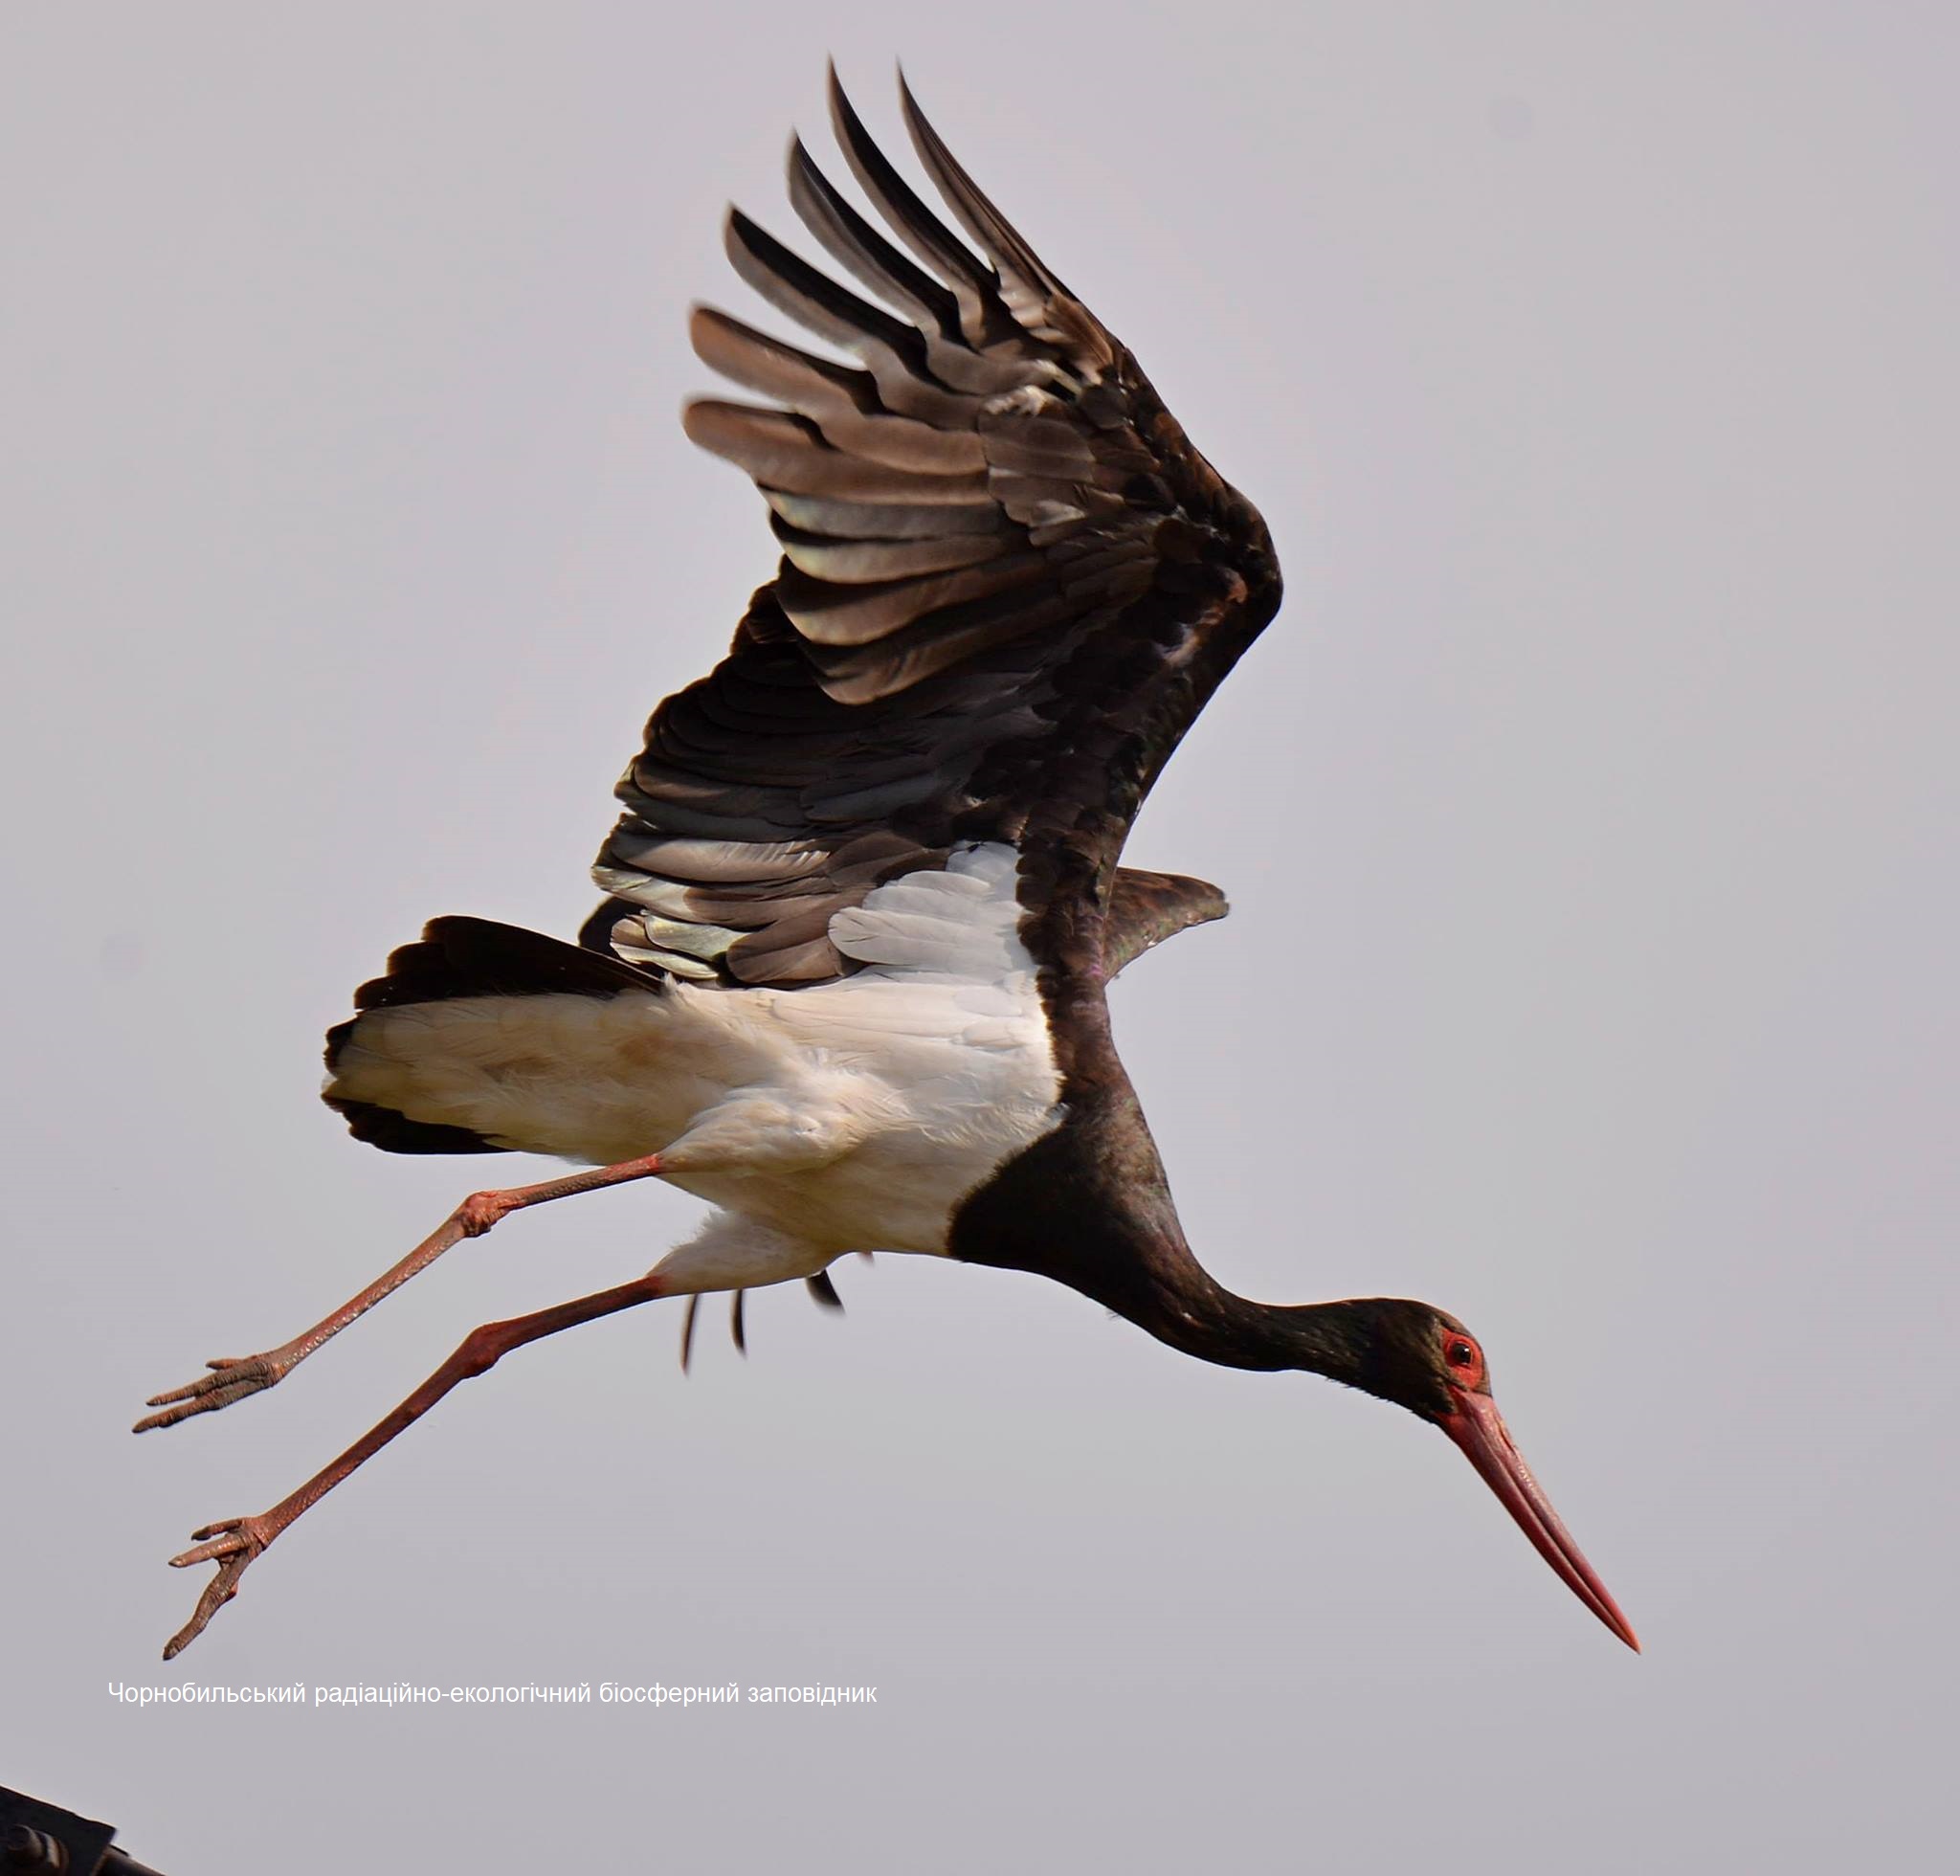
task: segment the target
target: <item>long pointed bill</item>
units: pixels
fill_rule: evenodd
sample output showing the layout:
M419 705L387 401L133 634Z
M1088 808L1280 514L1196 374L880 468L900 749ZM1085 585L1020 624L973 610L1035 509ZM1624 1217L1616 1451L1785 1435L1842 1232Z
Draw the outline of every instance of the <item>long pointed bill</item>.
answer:
M1437 1422L1461 1449L1544 1558L1601 1621L1637 1653L1640 1646L1632 1627L1571 1538L1514 1444L1499 1412L1488 1396L1452 1388L1458 1411Z

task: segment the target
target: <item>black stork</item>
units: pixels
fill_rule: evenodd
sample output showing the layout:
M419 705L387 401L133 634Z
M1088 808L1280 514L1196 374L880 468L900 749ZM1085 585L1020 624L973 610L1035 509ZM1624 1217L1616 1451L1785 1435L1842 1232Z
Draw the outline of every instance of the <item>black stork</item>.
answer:
M827 1266L850 1251L908 1251L1036 1273L1070 1285L1187 1354L1243 1370L1312 1372L1401 1405L1456 1440L1555 1572L1621 1641L1638 1642L1523 1462L1493 1401L1482 1349L1458 1319L1423 1302L1375 1298L1283 1306L1242 1299L1210 1277L1188 1247L1150 1133L1111 1040L1105 986L1142 949L1226 907L1211 885L1118 865L1137 808L1196 712L1279 608L1281 579L1262 519L1191 444L1128 351L1035 254L969 178L900 84L910 140L970 245L933 213L872 140L832 74L829 99L837 142L882 231L791 144L788 190L804 226L868 300L731 211L725 247L742 279L855 365L810 353L709 308L693 315L699 356L763 403L698 401L685 413L690 437L752 476L782 554L712 673L661 704L616 792L625 808L593 870L607 898L572 944L471 917L439 917L355 994L356 1015L328 1035L326 1097L359 1139L393 1152L536 1151L595 1169L470 1197L399 1264L301 1337L155 1397L139 1432L223 1407L265 1388L446 1249L523 1207L626 1181L660 1177L715 1206L700 1233L633 1282L473 1331L435 1373L361 1440L265 1514L207 1525L173 1564L218 1566L167 1659L194 1640L256 1557L305 1510L457 1385L524 1343L643 1303L803 1279L828 1296Z

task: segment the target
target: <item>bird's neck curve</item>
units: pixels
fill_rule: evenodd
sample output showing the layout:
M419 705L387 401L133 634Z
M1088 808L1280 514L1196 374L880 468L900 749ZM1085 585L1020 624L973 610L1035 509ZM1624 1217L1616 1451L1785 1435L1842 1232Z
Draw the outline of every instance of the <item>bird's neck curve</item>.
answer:
M1118 1084L1018 1155L967 1199L954 1217L947 1249L963 1261L1032 1271L1066 1284L1120 1314L1169 1346L1214 1364L1257 1371L1303 1370L1362 1386L1369 1350L1361 1305L1345 1301L1286 1306L1262 1303L1236 1294L1204 1269L1184 1237L1160 1162L1126 1084Z
M1175 1253L1153 1258L1154 1280L1142 1294L1103 1301L1168 1346L1216 1365L1264 1372L1297 1370L1316 1374L1349 1386L1365 1386L1370 1351L1363 1302L1336 1301L1300 1305L1277 1305L1245 1298L1215 1281L1180 1238Z

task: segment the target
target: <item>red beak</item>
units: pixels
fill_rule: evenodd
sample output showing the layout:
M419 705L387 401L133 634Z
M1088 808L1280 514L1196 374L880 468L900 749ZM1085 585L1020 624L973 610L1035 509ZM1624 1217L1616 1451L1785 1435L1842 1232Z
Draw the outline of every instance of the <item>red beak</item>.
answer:
M1492 1399L1487 1396L1452 1387L1457 1411L1437 1422L1459 1446L1545 1559L1602 1622L1637 1653L1640 1645L1629 1622L1570 1535L1518 1451Z

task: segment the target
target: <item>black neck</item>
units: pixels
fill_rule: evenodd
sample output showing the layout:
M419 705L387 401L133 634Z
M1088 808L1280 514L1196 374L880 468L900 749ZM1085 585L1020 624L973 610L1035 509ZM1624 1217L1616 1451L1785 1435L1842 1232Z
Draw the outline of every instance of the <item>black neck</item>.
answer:
M1155 1244L1148 1260L1149 1282L1097 1298L1169 1346L1213 1364L1255 1371L1300 1370L1353 1386L1366 1385L1369 1350L1366 1318L1370 1303L1344 1301L1287 1306L1254 1301L1229 1290L1206 1271L1180 1237L1175 1242Z
M1352 1385L1368 1386L1367 1302L1278 1306L1240 1297L1218 1283L1200 1265L1185 1240L1156 1153L1125 1085L1108 1091L1101 1113L1082 1113L1020 1154L969 1198L954 1218L949 1249L964 1261L1036 1272L1086 1294L1175 1349L1218 1365L1263 1371L1301 1369Z

